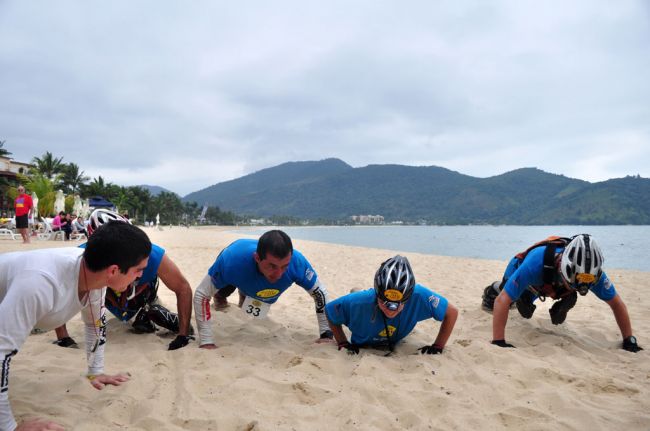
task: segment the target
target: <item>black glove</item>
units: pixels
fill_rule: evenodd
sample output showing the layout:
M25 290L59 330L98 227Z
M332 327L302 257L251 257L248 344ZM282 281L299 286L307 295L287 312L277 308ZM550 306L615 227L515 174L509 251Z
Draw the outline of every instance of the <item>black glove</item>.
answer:
M327 330L320 334L320 339L333 339L333 333L331 330Z
M507 348L515 348L515 346L511 344L507 343L506 343L504 339L500 339L502 340L492 340L491 344L496 345L500 347Z
M622 348L627 351L635 353L644 349L637 345L637 342L636 337L632 336L631 336L624 339Z
M173 350L180 349L190 343L188 341L196 339L193 336L177 335L175 339L169 344L169 346L168 350Z
M349 343L350 342L346 342L342 343L339 343L338 347L338 351L344 348L346 349L348 354L350 355L359 354L360 350L358 345Z
M442 354L443 352L443 348L438 346L434 344L425 346L419 348L421 354Z
M53 344L55 344L61 347L68 348L73 348L77 349L79 348L75 340L70 337L64 337L64 338L54 341Z

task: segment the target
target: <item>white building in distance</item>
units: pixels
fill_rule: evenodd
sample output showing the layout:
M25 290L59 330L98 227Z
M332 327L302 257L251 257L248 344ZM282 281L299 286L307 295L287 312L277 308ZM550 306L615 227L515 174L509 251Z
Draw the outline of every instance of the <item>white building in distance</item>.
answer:
M384 217L380 215L354 215L350 217L354 224L384 224Z

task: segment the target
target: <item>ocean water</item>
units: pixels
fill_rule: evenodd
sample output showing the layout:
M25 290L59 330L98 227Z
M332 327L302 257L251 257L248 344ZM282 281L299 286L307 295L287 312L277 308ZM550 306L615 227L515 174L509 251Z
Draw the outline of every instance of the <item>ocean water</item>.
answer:
M278 227L286 232L292 238L330 243L440 255L487 259L506 260L534 243L552 235L571 236L581 233L590 233L601 247L605 260L605 268L616 268L631 269L650 272L650 226L344 226L342 227ZM243 233L260 235L270 228L239 231Z

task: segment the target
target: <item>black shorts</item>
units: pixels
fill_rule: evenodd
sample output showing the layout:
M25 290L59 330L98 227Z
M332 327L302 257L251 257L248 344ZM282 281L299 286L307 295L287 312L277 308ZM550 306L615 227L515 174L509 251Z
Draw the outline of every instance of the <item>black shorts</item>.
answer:
M28 214L24 214L24 215L15 217L16 223L16 228L19 229L24 229L28 228Z

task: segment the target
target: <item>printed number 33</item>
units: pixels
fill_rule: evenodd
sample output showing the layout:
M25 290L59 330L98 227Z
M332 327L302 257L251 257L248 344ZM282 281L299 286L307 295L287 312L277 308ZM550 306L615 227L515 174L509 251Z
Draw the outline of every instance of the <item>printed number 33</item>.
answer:
M265 318L269 311L270 305L256 299L250 297L246 297L242 305L242 309L241 310L249 316L255 318Z
M255 317L257 317L260 315L261 309L258 307L256 307L251 304L249 304L245 312L249 314L251 314Z

